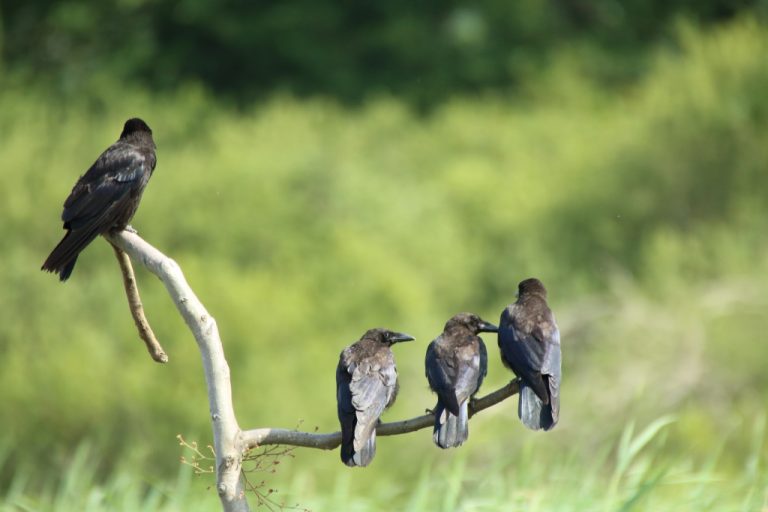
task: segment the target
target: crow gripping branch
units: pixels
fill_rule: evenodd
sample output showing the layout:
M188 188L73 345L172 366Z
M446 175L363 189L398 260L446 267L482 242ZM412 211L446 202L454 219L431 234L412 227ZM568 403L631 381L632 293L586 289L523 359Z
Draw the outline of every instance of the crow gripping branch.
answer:
M244 512L250 510L246 500L242 466L244 456L249 450L266 445L288 445L330 450L336 448L341 443L341 433L310 433L287 429L263 428L242 431L238 425L233 408L230 373L216 323L189 286L178 264L132 232L122 231L104 236L114 247L123 272L125 284L135 321L153 359L160 361L167 357L152 333L144 317L130 262L125 254L142 264L163 282L169 294L194 336L201 354L207 386L213 431L217 487L224 512ZM377 436L398 435L430 427L434 424L434 415L429 411L424 415L401 421L380 424L377 428ZM481 398L473 399L470 405L470 416L494 405L517 393L519 389L518 381L514 380L501 388ZM135 297L138 307L132 302L130 284L135 291ZM142 331L141 318L147 331Z
M341 445L341 432L326 434L307 433L294 430L266 428L243 431L241 435L242 443L248 449L266 445L287 445L331 450ZM432 412L428 410L427 414L405 420L379 424L376 429L377 436L393 436L412 432L433 426L435 419ZM501 388L481 398L473 399L470 404L470 417L477 413L498 403L519 392L519 385L516 379Z

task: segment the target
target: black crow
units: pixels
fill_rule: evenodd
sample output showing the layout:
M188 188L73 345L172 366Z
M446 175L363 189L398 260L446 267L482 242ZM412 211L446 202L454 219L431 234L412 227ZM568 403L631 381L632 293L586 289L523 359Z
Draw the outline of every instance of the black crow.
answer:
M336 373L337 391L337 411L342 433L341 452L341 459L347 466L368 466L375 454L376 427L383 411L394 403L398 390L397 372L394 357L390 347L395 343L413 340L409 335L379 328L368 330L359 340L342 351Z
M41 269L53 273L58 273L61 281L67 280L75 265L79 253L98 235L125 229L138 208L142 193L156 165L155 144L152 138L152 131L145 122L137 118L127 120L119 139L105 151L77 182L65 202L62 217L67 232L45 261Z
M461 313L454 316L447 322L441 335L431 342L427 349L425 361L426 374L430 387L438 395L438 401L434 411L435 419L433 441L441 448L459 447L468 438L468 404L471 397L478 391L487 372L487 350L478 332L496 332L498 327L482 320L479 316L469 313Z
M498 342L503 363L515 373L521 380L518 413L521 420L528 428L549 430L558 423L560 402L559 393L561 378L561 348L559 331L553 314L546 303L547 291L538 279L530 278L519 283L517 301L506 308L501 315L499 327Z

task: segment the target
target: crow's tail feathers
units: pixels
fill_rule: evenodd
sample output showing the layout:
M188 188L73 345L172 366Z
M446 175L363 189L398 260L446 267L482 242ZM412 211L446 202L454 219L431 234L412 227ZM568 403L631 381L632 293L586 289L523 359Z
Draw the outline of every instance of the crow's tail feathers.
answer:
M532 388L521 383L518 411L519 417L524 425L533 430L549 430L554 427L557 421L554 417L551 404L545 404L535 393Z
M468 439L468 400L464 400L459 406L459 415L452 414L443 404L439 402L435 409L435 422L433 434L433 439L436 445L444 449L460 446Z
M70 230L53 250L41 267L42 270L58 274L61 281L66 281L72 273L79 254L92 240L98 236L99 232L98 228Z
M342 443L341 450L341 459L344 464L351 467L364 467L370 464L375 455L376 449L375 438L376 440L376 431L373 430L370 437L366 440L358 451L355 451L353 441Z

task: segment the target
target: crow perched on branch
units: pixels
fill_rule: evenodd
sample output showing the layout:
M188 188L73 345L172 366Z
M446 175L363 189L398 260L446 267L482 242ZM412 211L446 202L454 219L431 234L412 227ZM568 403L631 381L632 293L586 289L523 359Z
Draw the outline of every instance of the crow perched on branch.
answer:
M528 428L549 430L557 424L559 417L560 400L559 393L561 378L561 348L559 331L553 315L546 302L547 292L543 285L538 279L530 278L519 283L517 301L506 308L501 315L499 327L498 342L503 363L521 379L518 413L521 420Z
M77 182L65 202L62 217L67 232L42 265L41 270L59 274L61 282L67 280L72 272L79 254L94 238L109 231L125 229L138 207L142 194L156 165L155 144L152 138L152 131L145 122L136 117L126 121L119 140L109 147Z
M478 332L495 332L499 329L494 325L484 321L479 316L469 313L459 313L448 320L443 331L428 347L425 360L426 375L431 389L438 395L438 401L434 411L435 419L433 438L436 445L444 449L459 446L468 439L468 400L478 391L487 372L487 350Z
M390 347L395 343L414 340L410 335L378 328L369 330L359 340L342 351L336 373L337 391L337 411L342 433L341 452L341 459L347 466L368 466L375 454L376 427L383 411L394 403L398 390L397 372L394 357Z

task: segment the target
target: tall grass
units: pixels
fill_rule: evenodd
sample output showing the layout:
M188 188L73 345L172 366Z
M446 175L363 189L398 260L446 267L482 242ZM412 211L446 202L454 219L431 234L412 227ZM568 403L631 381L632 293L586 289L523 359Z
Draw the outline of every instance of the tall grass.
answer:
M590 458L581 458L578 451L566 450L554 457L529 449L505 458L499 457L487 464L479 464L460 454L448 464L426 463L420 466L418 476L411 485L393 484L392 480L378 481L360 489L352 480L353 469L336 474L328 489L312 488L313 477L300 468L272 497L274 510L281 504L300 510L341 510L356 512L395 510L412 511L630 511L634 510L677 511L681 510L758 511L768 506L768 476L764 467L747 465L735 474L724 474L716 470L720 449L712 450L703 466L685 458L670 459L665 450L666 434L672 419L660 418L635 433L632 423L627 426L610 451L595 454ZM99 465L97 454L84 445L77 450L70 464L61 474L52 475L42 493L31 481L35 478L27 471L17 472L0 501L1 511L108 511L143 512L216 510L219 499L211 487L213 475L193 476L187 465L182 467L175 481L164 483L141 478L134 468L122 467L104 477L97 477L94 468ZM764 443L764 419L755 423L756 442Z

